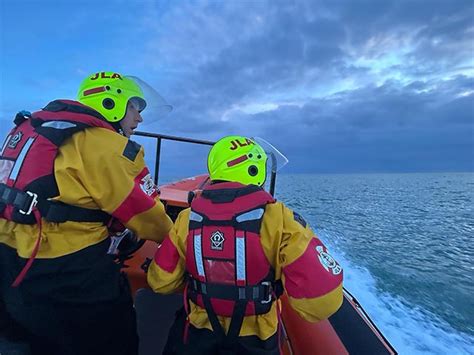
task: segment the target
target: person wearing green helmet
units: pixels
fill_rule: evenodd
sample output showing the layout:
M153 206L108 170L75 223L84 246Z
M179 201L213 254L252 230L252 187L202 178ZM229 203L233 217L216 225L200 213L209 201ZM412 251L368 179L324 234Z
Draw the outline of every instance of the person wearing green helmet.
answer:
M190 208L180 212L173 228L156 253L147 273L148 283L155 292L166 294L184 290L184 308L178 312L174 323L170 330L164 354L278 354L280 334L278 297L285 291L291 307L309 322L316 322L327 318L339 309L343 301L342 268L330 255L324 245L315 235L301 216L276 200L263 189L266 180L267 170L274 172L287 162L286 158L273 146L260 138L251 138L239 136L227 136L215 143L208 155L208 168L211 184L205 187L200 195L193 200Z
M142 120L140 114L147 106L141 87L130 77L123 77L117 73L100 72L88 77L84 79L79 88L78 95L78 101L87 106L91 107L97 111L120 132L128 138L132 135L133 131Z
M230 136L223 139L219 140L213 147L208 156L208 168L210 177L214 181L235 181L247 185L251 184L261 186L265 183L266 177L266 170L267 154L259 144L248 138L236 136Z
M141 113L151 103L140 80L113 72L98 72L87 77L80 86L77 100L54 100L35 113L23 111L17 114L14 121L15 126L5 140L0 153L0 325L6 323L7 330L22 329L21 335L29 342L33 354L113 354L134 355L139 350L134 307L127 279L109 253L111 242L109 236L127 228L143 239L162 241L173 225L159 198L157 189L145 164L143 147L129 139L142 119Z

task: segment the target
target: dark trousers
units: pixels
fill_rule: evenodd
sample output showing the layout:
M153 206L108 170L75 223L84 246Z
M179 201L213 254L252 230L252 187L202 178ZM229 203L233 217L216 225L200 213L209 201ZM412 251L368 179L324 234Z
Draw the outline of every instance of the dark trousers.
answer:
M26 260L18 258L15 250L0 243L0 304L3 302L3 312L0 305L0 325L2 320L7 325L6 334L10 339L29 342L33 355L137 355L138 341L135 312L127 279L106 253L108 241L88 248L73 255L49 260L41 259L35 260L23 283L16 290L10 286Z
M213 331L206 329L198 329L189 324L188 338L185 345L183 341L183 334L185 322L185 313L183 308L177 312L175 321L170 329L166 346L163 352L164 355L178 354L203 355L229 355L233 354L252 355L275 355L279 354L277 334L275 334L266 340L262 340L255 336L249 336L239 337L231 349L224 347L224 339L219 339Z

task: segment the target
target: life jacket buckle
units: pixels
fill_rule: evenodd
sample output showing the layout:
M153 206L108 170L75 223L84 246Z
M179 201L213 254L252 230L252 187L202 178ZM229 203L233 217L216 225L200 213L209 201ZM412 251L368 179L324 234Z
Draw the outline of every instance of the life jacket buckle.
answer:
M27 204L26 203L26 208L19 209L19 213L23 214L24 215L30 215L32 211L36 206L38 202L38 195L35 193L28 191L25 193L31 197L31 201Z
M260 284L262 285L268 287L268 298L261 301L262 304L267 304L271 302L272 300L272 296L273 290L272 283L269 281L265 281Z

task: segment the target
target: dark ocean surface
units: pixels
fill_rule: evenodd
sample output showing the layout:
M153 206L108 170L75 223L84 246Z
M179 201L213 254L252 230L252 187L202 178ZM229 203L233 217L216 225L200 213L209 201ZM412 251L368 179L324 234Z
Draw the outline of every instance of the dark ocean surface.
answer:
M404 174L280 174L277 179L276 197L303 216L344 268L345 286L357 299L400 354L474 354L474 173L408 173ZM175 176L162 179L161 183L178 180Z
M444 173L428 174L417 174L312 175L279 175L277 183L277 198L302 215L325 243L344 268L346 288L356 297L377 325L401 354L474 354L474 212L474 173Z

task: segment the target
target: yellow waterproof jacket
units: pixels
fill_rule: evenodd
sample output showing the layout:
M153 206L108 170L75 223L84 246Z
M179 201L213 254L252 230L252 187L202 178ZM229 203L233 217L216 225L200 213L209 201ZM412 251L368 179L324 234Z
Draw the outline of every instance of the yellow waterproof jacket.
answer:
M112 130L99 127L92 127L76 133L60 146L54 165L54 174L59 190L59 196L54 199L75 206L105 211L134 232L141 238L161 242L172 226L172 221L165 213L163 205L160 201L155 186L145 165L143 148L125 137ZM68 255L100 242L108 237L108 228L101 223L95 222L77 222L51 223L42 219L42 239L37 258L53 258ZM16 249L20 257L27 258L31 256L38 234L38 225L19 224L0 218L0 242Z
M342 269L327 252L325 247L306 224L302 218L280 202L266 204L260 231L260 239L267 261L274 267L276 279L281 279L291 306L304 318L309 321L314 322L325 319L338 310L343 301L342 280ZM186 209L180 213L169 235L158 250L148 272L148 283L155 292L167 294L182 290L184 286L186 270L186 251L189 228L190 209ZM264 341L276 332L278 323L275 303L267 314L245 316L239 336L255 335ZM192 325L198 328L212 329L206 310L190 301L190 321ZM224 329L228 330L231 318L218 316L219 320Z

